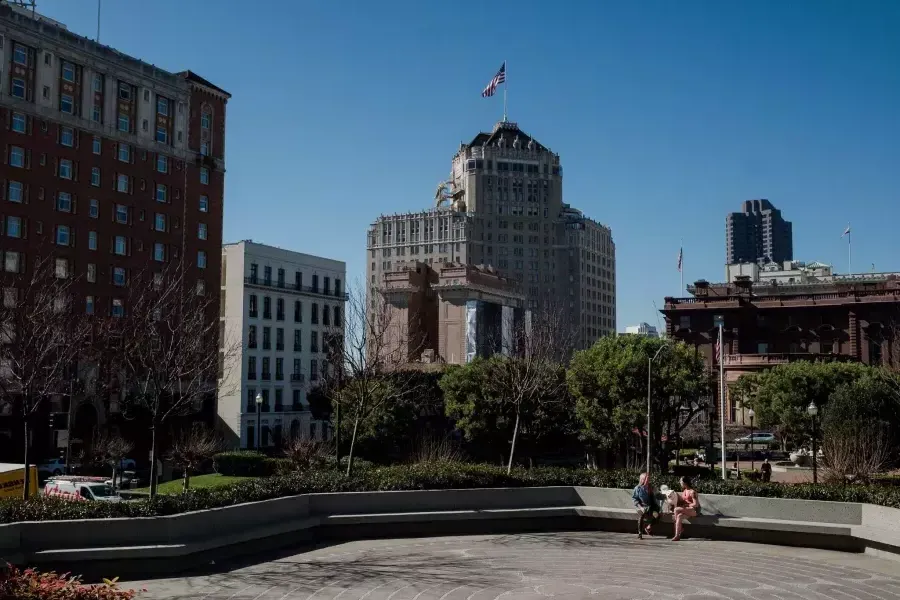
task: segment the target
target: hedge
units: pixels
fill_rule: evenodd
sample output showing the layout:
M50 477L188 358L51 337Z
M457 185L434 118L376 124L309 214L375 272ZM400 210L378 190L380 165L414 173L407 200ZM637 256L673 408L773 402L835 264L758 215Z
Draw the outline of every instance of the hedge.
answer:
M334 469L250 479L221 487L193 489L182 495L160 495L155 498L122 503L70 502L51 497L39 496L27 500L7 499L0 501L0 523L27 521L161 516L306 493L403 490L462 489L493 487L585 486L631 489L637 483L637 473L632 471L595 471L548 467L530 469L516 468L508 475L505 469L495 466L449 462L359 469L350 479ZM700 493L869 503L900 509L900 488L891 486L784 484L742 480L703 479L695 482ZM654 486L666 485L678 489L678 477L671 475L653 477Z
M264 477L289 473L294 469L290 459L284 457L276 458L270 457L260 452L251 450L238 450L219 453L213 459L213 467L216 472L222 475L250 477ZM366 469L373 466L370 461L354 458L354 469ZM334 456L329 456L325 462L326 466L335 467L336 461ZM345 468L348 461L347 457L342 457L341 463Z

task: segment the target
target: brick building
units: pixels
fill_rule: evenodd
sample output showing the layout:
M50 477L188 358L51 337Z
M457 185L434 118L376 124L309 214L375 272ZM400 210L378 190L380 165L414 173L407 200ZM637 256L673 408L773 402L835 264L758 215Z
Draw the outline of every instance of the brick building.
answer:
M69 31L63 24L3 2L0 6L0 132L3 157L0 167L0 274L27 272L36 253L56 255L57 270L79 277L76 305L89 313L111 316L124 310L125 289L133 272L180 260L197 286L216 291L220 278L225 159L225 109L230 94L190 71L171 73ZM85 424L85 432L106 420L110 403L89 396L79 400L75 421ZM54 450L62 429L56 429L49 440L34 440L37 455ZM20 429L0 416L0 447ZM0 415L8 414L10 406L1 406ZM53 410L62 410L60 403L53 402Z
M786 284L764 278L755 281L749 276L738 276L733 282L713 284L701 280L688 288L694 297L665 299L666 335L695 346L716 376L718 364L713 360L717 332L713 318L719 315L724 319L724 369L726 384L734 383L741 375L800 360L829 360L858 361L869 365L900 364L900 346L895 335L900 332L900 273L871 273L848 275L829 275ZM726 397L726 422L742 424L747 420L738 400Z

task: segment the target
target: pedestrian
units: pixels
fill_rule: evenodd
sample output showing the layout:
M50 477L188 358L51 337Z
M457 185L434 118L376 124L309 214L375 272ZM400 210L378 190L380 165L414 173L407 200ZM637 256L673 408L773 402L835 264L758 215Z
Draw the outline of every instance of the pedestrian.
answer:
M634 488L632 496L635 508L639 516L638 525L638 538L642 540L645 532L648 536L652 536L652 525L658 520L659 514L659 509L650 480L649 473L641 473L638 485Z
M770 482L772 473L772 467L769 461L767 457L761 466L762 482Z
M698 516L701 511L698 494L694 488L691 479L687 477L682 477L680 481L683 489L678 505L674 510L675 518L675 534L671 541L676 542L681 539L683 528L683 519Z

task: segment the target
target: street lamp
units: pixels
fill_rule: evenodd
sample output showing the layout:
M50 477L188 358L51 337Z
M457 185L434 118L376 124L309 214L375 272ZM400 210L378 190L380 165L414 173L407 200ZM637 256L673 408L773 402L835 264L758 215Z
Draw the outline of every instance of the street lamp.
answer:
M648 358L648 370L647 393L647 412L646 419L647 447L646 472L649 474L651 470L651 419L651 390L652 382L651 378L652 372L652 364L667 345L665 341L659 348L652 358Z
M751 407L748 414L750 421L750 444L751 466L751 473L754 469L754 429L754 424L755 412Z
M813 483L817 484L817 456L816 439L817 435L816 424L816 418L818 413L818 409L814 402L811 402L807 408L807 412L812 419L812 425L813 429L812 436L812 454L813 476Z
M256 444L256 449L259 450L261 446L261 415L263 400L262 392L258 392L255 398L256 405L257 411Z

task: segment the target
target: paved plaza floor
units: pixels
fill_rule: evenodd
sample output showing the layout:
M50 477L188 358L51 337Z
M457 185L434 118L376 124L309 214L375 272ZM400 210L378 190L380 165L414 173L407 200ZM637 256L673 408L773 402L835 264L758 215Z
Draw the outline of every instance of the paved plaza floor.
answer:
M139 598L207 600L362 600L482 600L495 598L525 600L543 598L613 600L712 600L718 598L765 600L883 599L900 598L900 562L863 555L752 544L687 539L675 544L664 538L637 540L635 536L597 532L576 532L358 541L295 551L254 564L216 566L219 572L173 579L125 583L125 587L145 587L149 590Z

